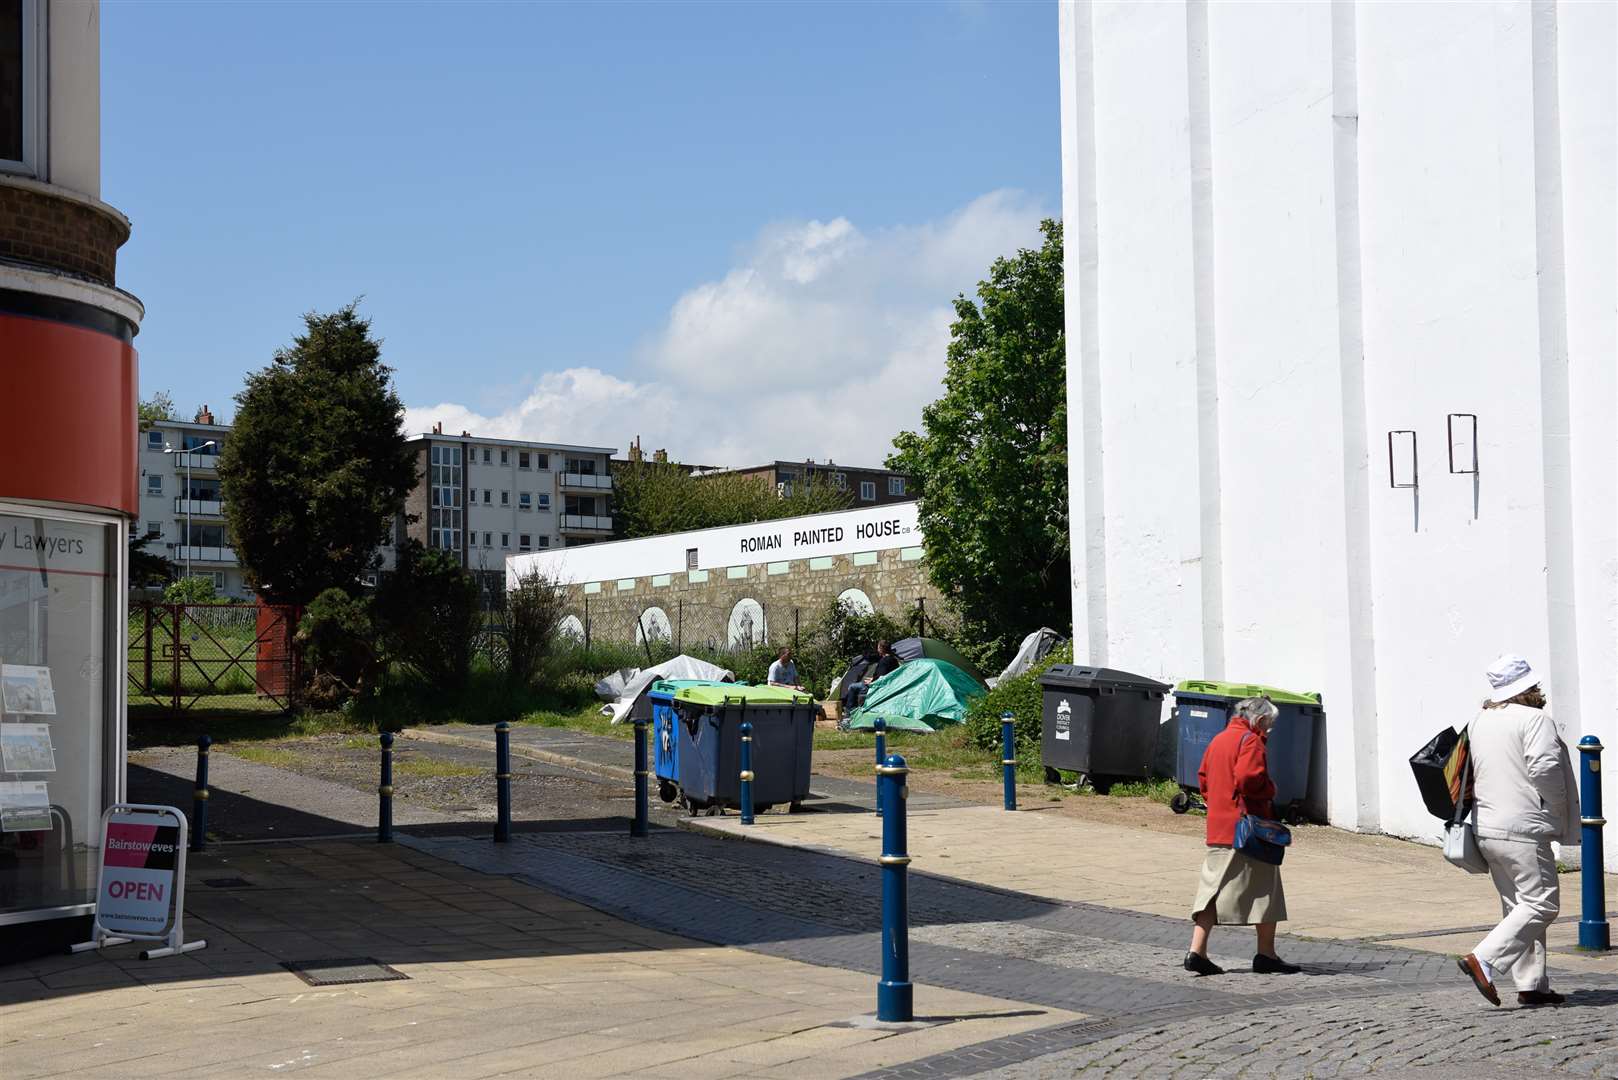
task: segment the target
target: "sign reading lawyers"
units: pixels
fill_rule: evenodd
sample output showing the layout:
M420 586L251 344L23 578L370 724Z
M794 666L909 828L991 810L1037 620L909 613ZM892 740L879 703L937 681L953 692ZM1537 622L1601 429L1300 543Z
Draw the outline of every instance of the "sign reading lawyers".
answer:
M159 813L132 812L114 815L107 820L97 907L97 923L108 933L159 937L167 930L179 853L179 826L171 816Z

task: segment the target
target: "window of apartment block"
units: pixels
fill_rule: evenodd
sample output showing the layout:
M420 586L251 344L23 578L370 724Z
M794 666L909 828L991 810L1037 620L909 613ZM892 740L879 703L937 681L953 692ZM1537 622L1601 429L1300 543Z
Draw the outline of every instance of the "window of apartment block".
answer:
M499 460L501 465L509 465L509 451L501 448Z
M537 463L537 468L541 470L549 470L548 453L536 453Z
M525 451L518 454L518 467L521 469L529 469L531 466L530 461L531 457L530 453Z
M488 505L492 503L492 490L488 489L484 489L483 494L483 504Z
M905 479L902 477L893 476L888 478L888 494L891 496L903 496L905 493Z
M686 550L686 566L687 570L693 570L698 568L698 549L692 548Z
M500 545L502 549L510 550L510 535L507 533L500 533L501 539Z
M574 458L565 458L565 472L586 475L594 475L596 471L596 459Z
M845 473L840 471L834 473L833 479L835 487L839 490L846 490L847 484L847 478Z
M482 462L488 465L491 461L491 450L486 447L482 449Z
M156 430L149 430L147 434L147 444L149 450L160 451L164 448L164 439L162 433Z
M500 505L505 506L509 506L510 502L510 492L502 490L500 494Z
M527 552L531 549L531 534L519 534L519 550Z
M163 489L163 475L156 473L149 473L147 476L147 482L146 489L148 494L162 495Z
M487 531L483 533L483 546L486 548L493 548L492 539L492 533Z
M151 521L147 523L146 537L151 538L160 538L162 535L162 523L158 521Z
M539 548L544 549L549 548L551 537L542 534L538 539L538 544Z
M538 496L538 506L541 511L549 512L551 508L551 496L547 493L540 493Z
M876 497L876 485L874 481L861 481L859 486L860 492L860 499L864 501L874 501Z
M524 511L528 511L532 509L531 500L531 494L527 492L519 493L519 510Z

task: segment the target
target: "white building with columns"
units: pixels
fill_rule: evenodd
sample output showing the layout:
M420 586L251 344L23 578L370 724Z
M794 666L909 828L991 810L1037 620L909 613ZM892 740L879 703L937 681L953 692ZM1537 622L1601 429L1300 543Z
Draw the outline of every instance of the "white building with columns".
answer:
M1167 679L1204 676L1323 692L1327 716L1324 760L1330 821L1348 828L1433 837L1439 824L1422 809L1406 759L1440 727L1468 723L1486 689L1482 670L1501 651L1523 652L1543 673L1564 738L1598 735L1618 760L1618 426L1618 4L1556 3L1064 3L1059 6L1075 635L1079 657Z

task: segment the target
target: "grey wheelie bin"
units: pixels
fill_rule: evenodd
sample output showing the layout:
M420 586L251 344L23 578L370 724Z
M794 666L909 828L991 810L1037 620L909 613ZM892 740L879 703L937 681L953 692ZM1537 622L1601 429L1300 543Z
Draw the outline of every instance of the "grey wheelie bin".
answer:
M810 695L778 687L730 684L682 687L673 693L673 707L677 715L679 789L684 805L694 815L705 810L714 814L725 808L739 809L740 725L745 720L752 724L753 811L759 814L776 805L787 804L795 812L809 793L816 708Z
M1165 696L1172 686L1127 671L1070 664L1056 664L1040 677L1043 696L1041 751L1047 782L1059 782L1061 770L1078 773L1080 782L1088 781L1099 790L1105 790L1114 780L1147 778L1151 773Z
M1176 780L1183 790L1170 806L1178 814L1200 804L1198 771L1209 741L1227 726L1238 700L1266 695L1278 708L1278 716L1265 746L1270 775L1276 784L1275 813L1295 822L1304 818L1310 795L1311 765L1315 733L1323 718L1322 698L1318 693L1303 694L1261 685L1185 679L1175 687L1178 739L1176 758Z

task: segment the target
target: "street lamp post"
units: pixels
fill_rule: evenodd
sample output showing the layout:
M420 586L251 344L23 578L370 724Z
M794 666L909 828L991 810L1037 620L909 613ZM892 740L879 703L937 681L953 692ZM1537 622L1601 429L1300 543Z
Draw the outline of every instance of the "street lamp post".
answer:
M192 454L217 445L214 440L209 440L197 446L178 451L170 444L166 443L163 453L167 455L179 452L185 454L186 486L185 495L186 517L186 533L184 539L185 561L185 576L188 580L191 576L192 507Z

